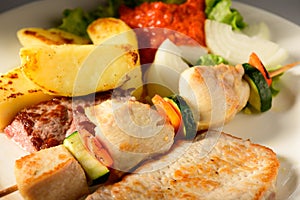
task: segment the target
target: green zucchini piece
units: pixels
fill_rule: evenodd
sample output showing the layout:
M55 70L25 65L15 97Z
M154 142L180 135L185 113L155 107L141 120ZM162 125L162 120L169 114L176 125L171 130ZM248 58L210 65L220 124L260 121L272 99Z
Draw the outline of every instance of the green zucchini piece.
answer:
M271 90L266 81L264 77L258 69L247 63L243 63L243 67L245 71L244 80L246 80L248 83L250 87L250 96L248 100L248 103L247 108L255 112L264 112L270 109L272 105L272 94Z
M182 117L183 125L183 134L186 139L194 139L197 133L197 126L193 116L192 110L184 99L184 98L179 95L175 94L164 98L166 101L170 103L176 108L180 111Z
M83 143L80 135L78 131L76 131L70 135L63 141L63 145L68 149L81 165L86 173L87 177L94 183L101 179L106 175L109 173L109 169L105 166L98 160L88 151Z

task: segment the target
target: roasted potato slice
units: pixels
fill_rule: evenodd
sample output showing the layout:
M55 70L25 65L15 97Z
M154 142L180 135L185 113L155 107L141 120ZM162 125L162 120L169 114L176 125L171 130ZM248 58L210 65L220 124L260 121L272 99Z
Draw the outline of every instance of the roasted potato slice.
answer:
M132 86L136 85L140 86L142 77L140 68L139 55L137 49L128 44L122 44L120 45L55 45L45 46L47 45L37 46L25 47L20 50L21 63L22 69L25 74L32 82L41 87L43 91L52 95L69 96L79 96L101 91L105 91L116 88L126 82L130 82ZM139 71L135 71L136 67ZM134 71L134 73L129 72Z
M26 78L23 74L20 68L15 68L0 77L0 118L0 129L1 131L12 121L15 116L21 109L33 104L39 103L39 102L53 98L53 96L43 93L41 89Z
M91 23L87 28L87 32L93 43L97 45L105 43L106 44L130 44L134 47L138 48L137 38L135 33L125 22L120 19L114 18L99 18Z
M88 44L92 42L90 40L59 29L54 28L50 29L36 28L22 28L24 29L20 29L17 33L17 36L20 43L24 46L41 45L45 44L48 45L52 45L71 44Z

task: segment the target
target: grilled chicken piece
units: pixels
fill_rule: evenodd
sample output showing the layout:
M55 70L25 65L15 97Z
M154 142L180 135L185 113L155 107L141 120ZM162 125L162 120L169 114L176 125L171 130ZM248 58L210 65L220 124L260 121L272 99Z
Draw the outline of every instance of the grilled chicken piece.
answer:
M83 169L76 159L72 155L63 145L57 145L59 146L41 150L25 156L15 161L15 173L18 189L24 199L29 200L76 200L86 195L89 191L85 174Z
M269 148L252 143L248 140L243 140L224 133L211 132L209 137L193 142L184 141L178 144L170 153L143 165L133 173L126 176L121 181L111 185L102 186L94 193L88 196L86 200L97 200L101 199L112 200L135 199L143 200L144 199L150 200L188 199L217 200L222 199L227 200L232 199L246 200L271 199L275 198L275 184L279 166L279 162L276 157L275 153Z
M150 107L150 105L141 103L132 99L123 100L111 99L105 101L98 105L96 105L86 109L86 114L91 121L96 125L95 132L96 130L96 136L107 149L114 160L113 168L117 169L117 170L126 172L130 170L143 160L148 159L158 154L164 153L170 149L174 141L174 128L168 121L155 110Z
M248 83L243 80L244 70L241 65L233 66L221 64L216 66L198 66L187 69L182 74L179 81L179 94L186 99L194 112L194 116L198 124L198 130L206 129L213 126L219 125L219 126L230 121L236 114L244 108L249 98L250 90Z

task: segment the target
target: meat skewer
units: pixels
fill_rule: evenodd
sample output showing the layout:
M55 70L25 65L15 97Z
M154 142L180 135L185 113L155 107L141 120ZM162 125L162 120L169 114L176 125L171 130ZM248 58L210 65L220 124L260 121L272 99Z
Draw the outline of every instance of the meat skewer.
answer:
M235 94L232 96L238 96L241 98L235 103L237 104L229 104L233 102L232 99L225 99L225 103L230 106L228 108L227 106L227 111L231 114L225 115L225 121L228 121L233 118L233 117L237 112L241 110L247 99L248 94L247 93L247 86L242 82L239 82L243 85L236 85L236 87L240 87L240 89L242 88L245 90L243 94L233 93L231 92L242 91L232 87L225 87L225 92L228 97L228 94ZM222 80L224 84L228 84L230 85L230 80L231 82L235 82L236 80L240 80L242 81L242 76L243 74L241 70L238 66L236 67L231 67L223 65L220 65L220 66L214 69L213 74L217 74L221 72L227 71L227 75L229 74L228 73L232 75L236 74L233 79L229 79L229 80L224 77L228 78L228 76L223 75L224 80ZM271 78L276 76L286 71L287 70L300 64L300 62L295 62L286 65L276 70L269 73L269 74ZM17 185L13 185L0 191L0 197L2 197L14 192L18 190L18 186ZM207 73L208 69L203 68L205 72L203 74ZM185 76L189 77L187 76L192 76L192 74L188 73L186 74L189 74ZM212 82L220 81L220 79L216 79ZM229 110L234 108L238 108L239 109L232 110L229 112ZM209 83L210 82L205 82L205 84ZM207 123L206 125L203 125L208 127ZM182 90L180 91L184 91L186 90ZM185 98L189 98L188 96Z
M248 87L242 79L243 71L240 67L229 67L224 65L222 66L217 66L216 68L202 67L194 72L191 68L182 74L191 84L191 89L196 91L191 94L189 89L184 88L187 81L181 81L184 83L180 85L181 90L180 94L193 105L196 105L191 109L196 112L200 112L201 123L200 128L201 129L210 127L206 119L210 118L211 111L208 109L211 108L210 102L214 99L219 102L222 91L223 93L223 98L226 108L221 107L221 110L225 111L224 121L226 122L232 119L238 111L239 112L244 106L248 98ZM32 136L45 133L44 129L41 125L37 125L40 120L48 119L47 114L52 113L57 114L56 107L62 107L61 102L65 102L66 106L65 111L72 114L72 99L66 100L59 99L55 101L51 99L52 111L54 108L54 111L45 112L37 115L37 110L49 110L49 106L47 102L41 104L33 107L32 109L28 108L26 112L21 112L9 126L5 129L5 133L10 137L17 142L19 141L23 141L24 137ZM36 138L37 137L28 138L26 144L22 147L31 151L39 150L40 146L32 147L41 143L37 141L42 139L46 141L45 143L44 147L49 147L54 140L50 134L48 139L46 140L41 136ZM271 78L293 67L297 66L300 62L294 62L269 73ZM30 112L34 112L35 118L31 120L29 124L36 122L34 128L26 129L28 119L32 118ZM109 91L106 95L102 95L102 98L97 95L95 97L95 103L103 101L105 99L109 98ZM77 121L82 124L86 125L88 120L81 117ZM195 73L198 73L198 78L202 72L203 73L202 80L195 81L197 78ZM78 104L91 104L91 100L87 99ZM49 133L55 133L61 125L57 124L55 131L48 130ZM70 129L74 128L74 122L68 123ZM196 122L200 114L195 114ZM68 130L68 127L61 127L62 130ZM219 87L215 87L215 83L219 83ZM220 93L215 92L219 88ZM34 134L29 133L31 129ZM198 83L193 85L192 82L196 82ZM217 75L220 79L215 79ZM52 123L50 129L54 127ZM16 134L17 130L21 133ZM29 145L31 140L32 146ZM80 113L75 115L78 117ZM60 121L60 119L50 122L56 121ZM196 97L192 95L199 95ZM63 134L62 140L65 136ZM25 121L21 119L27 119ZM196 76L194 77L189 77L190 76ZM43 124L44 122L39 123Z

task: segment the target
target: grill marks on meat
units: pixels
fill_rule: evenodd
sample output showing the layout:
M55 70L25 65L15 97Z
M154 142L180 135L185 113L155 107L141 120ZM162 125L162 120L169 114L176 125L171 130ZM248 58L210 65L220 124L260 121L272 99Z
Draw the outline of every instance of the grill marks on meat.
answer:
M65 133L69 128L73 120L71 107L72 103L71 99L65 98L54 98L54 99L40 103L34 106L29 107L24 109L19 112L13 121L9 126L4 129L5 133L14 141L27 151L30 152L34 152L34 151L55 146L61 143L65 137Z
M10 125L5 128L4 132L15 142L28 152L32 152L47 148L61 144L66 136L79 129L83 128L93 133L95 126L85 115L84 108L93 105L98 104L105 100L109 99L111 96L111 92L107 92L103 93L99 93L83 97L72 98L60 97L56 97L51 100L39 103L39 104L26 108L20 111Z
M16 120L23 124L24 124L24 128L28 136L32 136L30 140L37 150L38 150L58 145L64 139L64 135L60 133L65 133L68 129L72 121L72 111L69 107L70 103L70 99L62 99L60 100L56 98L52 100L36 106L34 109L30 109L22 111L21 114L16 117Z
M170 200L168 199L185 200L230 200L234 199L245 200L252 200L273 199L274 196L276 179L278 173L279 163L275 153L269 148L240 139L225 133L211 132L209 136L202 137L202 135L192 143L188 141L179 141L168 154L162 156L146 162L138 168L132 173L127 175L120 181L116 183L102 186L95 192L87 197L86 200L97 200L101 199L110 200L136 199L143 200Z

